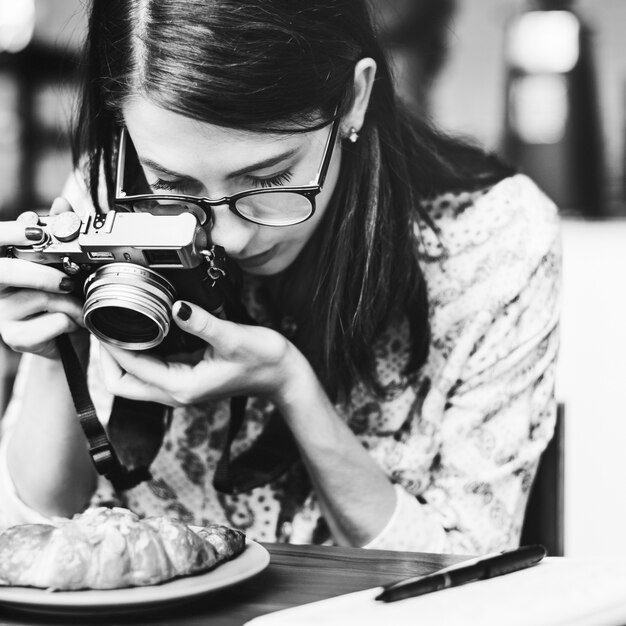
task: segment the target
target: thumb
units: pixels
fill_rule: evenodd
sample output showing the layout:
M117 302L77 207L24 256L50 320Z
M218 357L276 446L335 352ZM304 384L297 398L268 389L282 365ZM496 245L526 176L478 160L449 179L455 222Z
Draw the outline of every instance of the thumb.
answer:
M61 197L56 197L52 203L50 210L50 215L57 215L63 213L69 212L73 210L69 202L65 198Z
M232 330L235 325L233 322L223 320L209 313L200 307L186 301L177 301L173 307L173 317L177 325L184 331L202 339L218 350L225 349L232 345Z

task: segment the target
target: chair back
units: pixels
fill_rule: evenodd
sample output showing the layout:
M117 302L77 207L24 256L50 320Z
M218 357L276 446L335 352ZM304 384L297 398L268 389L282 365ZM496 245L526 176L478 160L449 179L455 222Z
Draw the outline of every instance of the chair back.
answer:
M557 415L554 435L541 457L536 475L530 493L522 529L521 540L522 545L539 543L545 546L550 556L563 556L564 552L564 430L565 406L560 402L557 407Z

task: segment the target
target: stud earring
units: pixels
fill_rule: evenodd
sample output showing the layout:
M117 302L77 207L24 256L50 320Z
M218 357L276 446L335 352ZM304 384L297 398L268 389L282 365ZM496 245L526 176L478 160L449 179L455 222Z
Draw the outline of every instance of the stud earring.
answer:
M354 144L358 141L359 137L359 135L355 127L350 127L347 137L348 141Z

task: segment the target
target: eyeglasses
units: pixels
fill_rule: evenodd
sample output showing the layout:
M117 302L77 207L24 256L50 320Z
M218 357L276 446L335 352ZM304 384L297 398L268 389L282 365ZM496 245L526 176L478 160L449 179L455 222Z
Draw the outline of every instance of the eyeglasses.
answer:
M126 194L127 182L131 182L128 175L127 146L132 145L124 128L120 135L116 176L115 203L137 212L147 212L157 214L167 214L178 213L182 210L194 213L201 223L205 223L210 215L212 207L226 205L233 213L250 222L270 226L287 226L301 223L307 220L314 214L316 206L315 201L317 195L321 192L330 163L339 127L339 118L335 118L325 145L322 160L317 174L309 185L301 186L286 186L246 190L219 199L175 194Z

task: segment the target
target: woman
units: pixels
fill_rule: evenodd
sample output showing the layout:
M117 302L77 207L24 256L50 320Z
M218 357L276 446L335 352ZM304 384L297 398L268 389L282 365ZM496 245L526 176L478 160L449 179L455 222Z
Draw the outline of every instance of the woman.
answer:
M186 300L173 304L175 325L207 343L200 360L166 358L104 346L91 354L90 381L101 418L109 409L111 396L160 402L174 408L165 441L151 467L152 479L128 490L106 495L91 466L58 361L54 337L69 331L82 354L87 350L80 305L67 276L52 267L3 258L0 333L10 347L30 354L5 425L2 447L2 505L8 521L29 521L52 515L69 515L109 496L143 515L165 512L196 523L219 520L243 529L254 539L467 553L502 549L517 544L529 485L553 427L558 284L558 243L556 210L534 185L477 149L444 137L398 108L386 65L361 0L131 1L94 0L90 19L82 109L77 127L78 165L84 171L91 204L71 185L64 195L78 214L113 205L116 146L122 127L128 133L152 192L197 197L196 205L211 213L210 236L244 272L242 300L258 325L238 324L215 316ZM250 447L276 407L297 445L300 459L273 481L234 496L215 491L212 481L228 421L228 397L250 396L244 427L234 443L235 454ZM243 191L306 186L324 179L314 206L298 197L248 204L226 200ZM2 244L23 244L42 235L37 226L2 225ZM68 210L67 201L57 200L52 212Z

